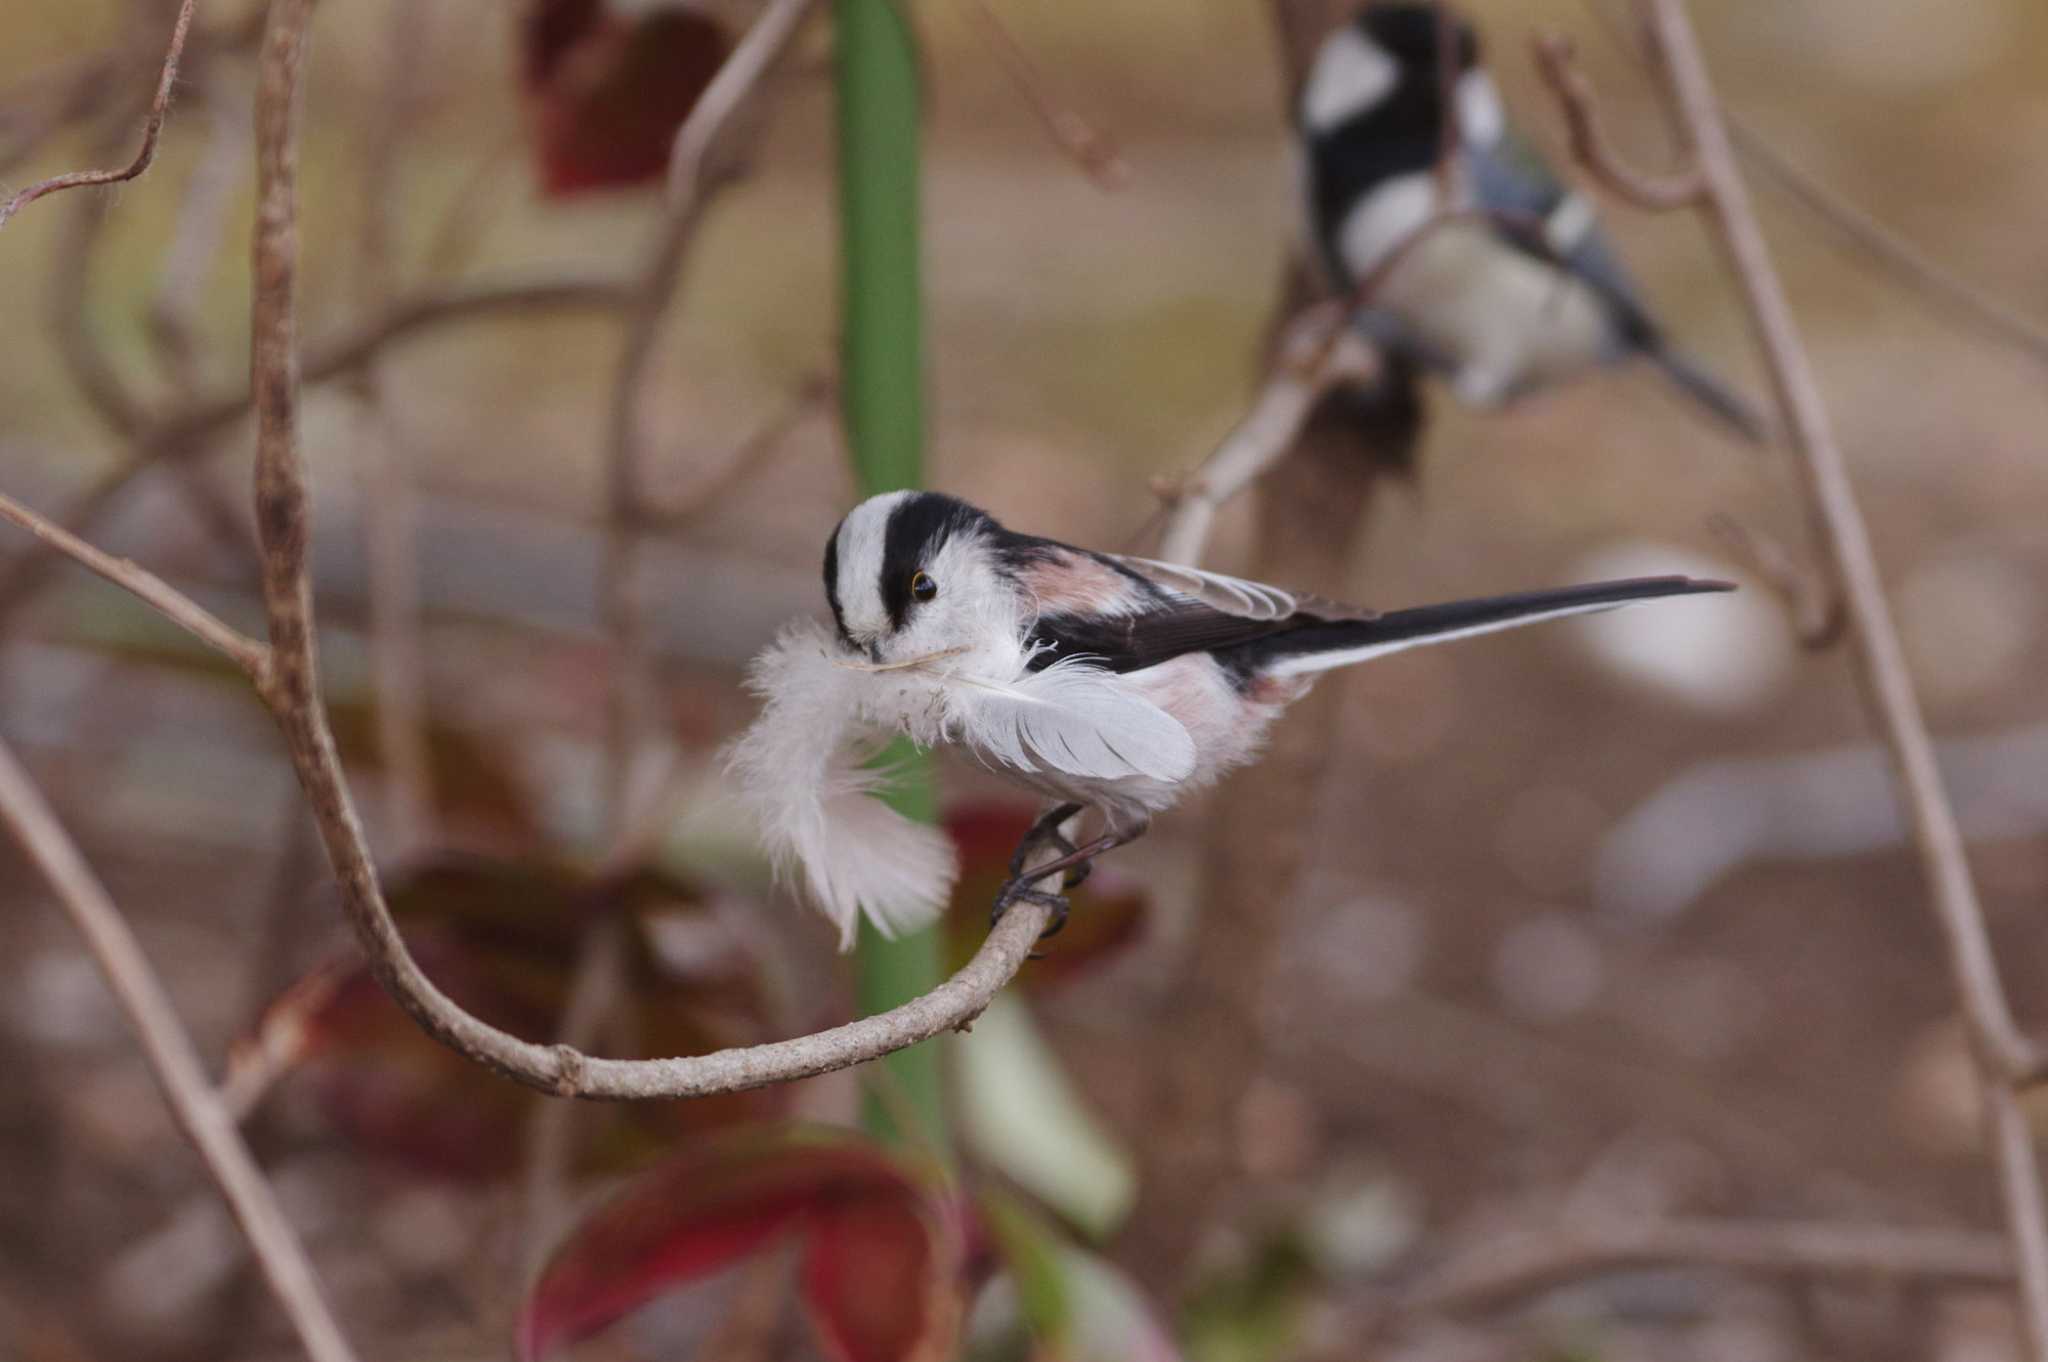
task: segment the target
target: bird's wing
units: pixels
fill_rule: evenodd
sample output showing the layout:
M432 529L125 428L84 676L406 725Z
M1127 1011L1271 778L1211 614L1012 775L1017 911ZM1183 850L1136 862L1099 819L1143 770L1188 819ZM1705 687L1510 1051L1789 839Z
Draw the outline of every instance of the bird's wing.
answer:
M1600 224L1592 202L1557 179L1536 149L1509 127L1488 143L1466 142L1463 160L1476 204L1502 224L1504 238L1519 249L1579 278L1609 303L1630 340L1646 346L1655 332L1636 286Z
M1085 563L1115 574L1124 588L1117 594L1041 591L1038 614L1030 639L1044 648L1031 664L1037 669L1079 656L1116 673L1141 670L1189 653L1229 648L1322 621L1371 618L1372 612L1257 582L1148 559L1102 554L1085 554ZM1042 575L1062 581L1084 579L1080 569Z

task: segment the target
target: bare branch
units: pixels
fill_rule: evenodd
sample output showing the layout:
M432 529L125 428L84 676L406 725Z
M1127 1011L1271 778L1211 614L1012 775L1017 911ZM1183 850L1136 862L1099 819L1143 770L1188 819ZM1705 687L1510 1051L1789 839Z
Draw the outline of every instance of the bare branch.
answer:
M964 968L929 993L889 1011L808 1036L701 1056L629 1061L587 1057L568 1047L533 1044L494 1028L461 1009L429 980L406 949L382 894L321 703L307 557L310 521L298 436L294 308L297 258L295 160L299 76L311 0L272 0L263 47L257 105L258 214L253 256L252 374L257 418L257 520L263 546L264 592L274 652L271 684L265 689L328 852L352 926L380 983L430 1035L489 1068L542 1091L593 1098L641 1100L698 1096L768 1085L862 1063L969 1023L1018 970L1050 920L1050 908L1028 902L1011 909Z
M2028 1124L2017 1097L2038 1053L2013 1022L1952 807L1944 790L1884 590L1875 555L1823 398L1739 170L1723 114L1682 0L1639 0L1659 65L1675 99L1683 137L1706 191L1701 201L1741 289L1781 407L1787 415L1815 540L1832 564L1855 635L1859 673L1872 715L1889 751L1982 1075L1988 1149L1998 1173L2016 1262L2022 1318L2031 1357L2048 1362L2048 1215Z
M1348 326L1349 311L1347 302L1324 302L1305 309L1286 323L1264 386L1243 418L1198 470L1175 486L1160 489L1171 510L1158 555L1169 562L1198 563L1204 553L1218 508L1238 495L1288 455L1320 399L1338 385L1374 382L1382 373L1381 357Z
M270 650L263 644L239 632L152 573L128 559L113 557L0 493L0 517L29 532L55 552L67 555L109 582L126 589L203 642L226 656L261 686L268 671Z
M1073 109L1058 103L1047 93L1046 83L1033 61L988 0L965 0L966 8L1029 107L1051 137L1099 188L1115 192L1129 186L1132 170L1113 139Z
M1567 122L1572 155L1598 182L1625 201L1654 213L1698 205L1706 191L1705 179L1698 164L1666 176L1652 176L1629 165L1608 141L1598 115L1594 90L1576 64L1575 47L1567 37L1559 34L1538 34L1531 40L1539 72L1559 101Z
M1896 282L1956 322L2041 359L2048 359L2048 327L2016 310L1977 285L1960 278L1785 155L1765 135L1731 112L1727 119L1732 140L1745 157L1783 191L1840 234Z
M1781 598L1791 616L1793 629L1802 647L1815 651L1827 649L1840 639L1848 623L1841 597L1775 538L1723 511L1708 516L1708 528L1740 559Z
M449 324L493 319L503 314L606 311L627 305L634 297L628 285L610 280L560 278L423 289L397 300L387 310L308 348L300 379L315 384L351 373L388 346ZM142 442L176 455L190 451L243 416L252 406L249 392L237 392L201 398L152 422Z
M121 915L10 749L0 742L0 819L24 848L79 929L136 1034L181 1129L196 1148L249 1241L269 1285L307 1351L318 1362L353 1362L353 1354L324 1298L305 1251L231 1117L211 1087L195 1047L163 987Z
M170 43L145 125L142 144L134 159L121 169L73 172L47 179L24 188L0 206L0 229L25 206L51 193L78 188L109 185L135 179L147 171L154 160L161 131L165 123L176 77L196 7L196 0L183 0L177 15Z
M683 218L701 198L713 178L708 160L716 139L787 47L816 0L771 0L707 86L674 137L668 173L668 192L671 217Z
M1926 1281L1966 1286L2006 1286L2013 1280L2010 1253L1998 1235L1965 1231L1919 1230L1813 1222L1756 1223L1684 1220L1564 1225L1552 1231L1494 1238L1486 1247L1434 1273L1390 1303L1392 1315L1403 1317L1489 1311L1587 1277L1650 1268L1704 1269L1756 1275Z

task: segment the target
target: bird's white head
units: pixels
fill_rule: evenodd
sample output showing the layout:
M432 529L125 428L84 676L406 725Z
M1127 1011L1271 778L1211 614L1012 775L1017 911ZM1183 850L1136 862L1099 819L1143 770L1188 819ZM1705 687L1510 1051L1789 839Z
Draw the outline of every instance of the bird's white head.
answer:
M841 643L871 665L893 666L941 654L954 656L1017 648L1021 641L1019 593L1013 575L1005 568L996 538L999 528L982 510L938 493L906 491L874 495L848 512L827 542L822 580Z

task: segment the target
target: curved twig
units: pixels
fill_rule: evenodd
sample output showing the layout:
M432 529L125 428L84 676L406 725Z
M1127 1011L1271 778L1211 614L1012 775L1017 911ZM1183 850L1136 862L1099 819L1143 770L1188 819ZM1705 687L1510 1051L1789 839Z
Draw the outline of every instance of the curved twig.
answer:
M134 159L127 166L116 169L72 172L47 179L22 189L0 206L0 229L24 207L44 196L69 189L108 185L136 179L149 169L154 159L196 7L196 0L182 0L145 126L142 144Z
M263 693L282 729L339 883L348 917L380 983L427 1032L469 1058L538 1090L588 1098L636 1100L687 1097L752 1088L852 1066L970 1023L1020 967L1051 917L1049 908L1028 903L1012 908L965 967L929 993L896 1008L812 1035L701 1056L631 1061L587 1057L567 1047L534 1044L490 1026L457 1006L426 977L408 951L386 904L340 765L321 699L308 566L310 520L297 429L298 380L294 313L297 257L295 159L299 82L305 26L313 0L273 0L264 42L257 104L258 208L253 260L252 372L257 420L256 503L274 661Z
M1593 89L1577 66L1574 44L1564 35L1551 33L1533 36L1532 45L1539 73L1558 100L1566 119L1573 158L1599 182L1623 200L1648 211L1661 212L1700 205L1707 191L1705 177L1698 163L1662 177L1648 174L1630 166L1610 142L1597 115Z
M1797 454L1815 541L1831 562L1853 630L1863 691L1889 753L1983 1081L1986 1141L2001 1187L2017 1272L2020 1311L2031 1357L2048 1362L2048 1214L2030 1128L2017 1096L2037 1065L2039 1052L2014 1023L1953 809L1946 794L1888 603L1874 551L1823 397L1740 172L1724 115L1682 0L1640 0L1658 65L1674 97L1684 141L1705 186L1699 205L1707 215L1742 292Z

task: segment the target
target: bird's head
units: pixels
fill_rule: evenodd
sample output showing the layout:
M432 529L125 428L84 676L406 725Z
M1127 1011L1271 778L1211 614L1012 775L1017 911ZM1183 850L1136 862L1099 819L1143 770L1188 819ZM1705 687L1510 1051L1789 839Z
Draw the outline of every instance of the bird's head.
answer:
M1355 27L1364 39L1393 59L1404 72L1434 83L1441 68L1439 56L1446 33L1456 44L1454 72L1458 75L1477 66L1479 58L1478 38L1471 24L1450 7L1404 0L1370 4L1356 18Z
M1016 638L1017 590L999 559L995 537L1001 529L985 512L956 499L932 492L894 492L871 497L851 510L835 529L824 550L823 583L841 642L869 665L892 666L939 654L974 652Z

